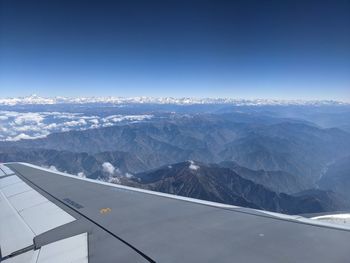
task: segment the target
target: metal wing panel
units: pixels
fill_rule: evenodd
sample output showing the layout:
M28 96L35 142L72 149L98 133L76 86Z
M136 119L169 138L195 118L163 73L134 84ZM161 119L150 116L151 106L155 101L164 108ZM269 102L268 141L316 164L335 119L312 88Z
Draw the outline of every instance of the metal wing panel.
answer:
M81 263L88 263L88 250L87 233L82 233L82 234L71 237L61 240L55 242L42 247L41 249L36 263L60 263L64 262Z
M20 216L17 212L11 205L7 199L0 190L0 240L1 256L8 256L13 252L34 244L33 243L34 234L29 227Z
M350 254L348 247L350 240L349 228L323 224L304 219L300 221L294 217L269 214L253 210L199 201L162 194L103 183L98 183L41 169L33 166L18 163L9 165L20 177L26 180L42 191L46 197L72 209L87 220L121 241L151 262L210 262L214 261L227 262L348 262ZM89 251L89 257L94 258L94 254ZM117 252L115 256L118 259Z
M11 171L6 177L0 177L0 239L1 257L12 257L10 255L25 252L29 248L34 247L34 241L35 236L75 220L75 218L51 202L36 191ZM19 258L28 258L29 253ZM2 170L8 171L10 170L3 169ZM13 260L18 261L18 258Z

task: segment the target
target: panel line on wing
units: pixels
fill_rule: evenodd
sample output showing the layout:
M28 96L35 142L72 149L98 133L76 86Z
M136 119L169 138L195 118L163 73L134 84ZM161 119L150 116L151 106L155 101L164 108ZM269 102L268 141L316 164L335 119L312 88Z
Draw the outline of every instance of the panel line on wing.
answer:
M7 260L8 259L13 258L20 255L28 252L29 251L34 250L34 244L33 244L29 246L18 250L13 252L10 254L4 257L2 257L0 258L0 262L3 261Z
M0 175L0 179L1 179L8 177L16 175L14 174L5 174L1 176Z

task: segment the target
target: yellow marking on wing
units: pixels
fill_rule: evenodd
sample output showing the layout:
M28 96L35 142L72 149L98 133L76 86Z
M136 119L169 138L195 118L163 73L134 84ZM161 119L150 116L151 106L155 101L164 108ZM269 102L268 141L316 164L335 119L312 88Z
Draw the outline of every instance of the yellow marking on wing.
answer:
M100 211L101 214L106 214L111 212L113 210L110 208L104 208L100 209Z

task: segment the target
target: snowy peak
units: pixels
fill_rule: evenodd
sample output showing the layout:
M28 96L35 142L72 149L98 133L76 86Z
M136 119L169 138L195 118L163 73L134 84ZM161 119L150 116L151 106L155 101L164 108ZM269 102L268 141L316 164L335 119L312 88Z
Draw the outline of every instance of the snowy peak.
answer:
M64 104L138 104L171 104L182 105L205 104L229 104L237 106L245 106L284 105L312 105L316 106L329 105L349 105L349 103L339 101L327 100L287 100L265 99L251 99L217 98L198 98L184 97L182 98L166 97L92 97L42 97L34 94L26 97L0 98L0 105L12 106L19 105L41 105Z

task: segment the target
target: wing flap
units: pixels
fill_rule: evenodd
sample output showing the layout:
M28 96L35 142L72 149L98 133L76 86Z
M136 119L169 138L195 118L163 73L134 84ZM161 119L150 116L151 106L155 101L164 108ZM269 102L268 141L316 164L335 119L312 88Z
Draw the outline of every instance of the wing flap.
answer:
M36 191L17 176L9 169L4 169L2 165L1 170L9 173L4 177L0 177L0 240L1 256L5 257L33 245L33 240L35 236L75 220L76 219Z
M9 255L14 252L29 246L33 244L34 234L18 213L12 206L2 192L0 191L0 239L1 253L3 257Z

